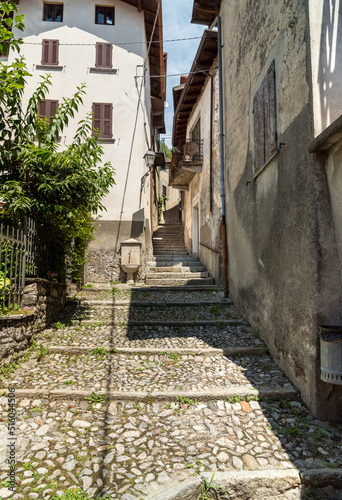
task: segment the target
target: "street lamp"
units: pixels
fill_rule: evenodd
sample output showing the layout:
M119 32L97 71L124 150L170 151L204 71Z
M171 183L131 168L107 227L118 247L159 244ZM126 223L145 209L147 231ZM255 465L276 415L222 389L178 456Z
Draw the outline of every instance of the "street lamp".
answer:
M150 150L148 150L146 154L145 153L144 158L146 166L150 168L151 167L154 165L155 157L156 156L154 151Z

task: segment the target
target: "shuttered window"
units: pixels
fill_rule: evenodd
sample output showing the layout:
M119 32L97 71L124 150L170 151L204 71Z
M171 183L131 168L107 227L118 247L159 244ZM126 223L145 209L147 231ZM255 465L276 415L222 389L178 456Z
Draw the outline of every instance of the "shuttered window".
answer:
M57 100L42 100L38 108L38 113L41 118L45 118L48 123L50 123L52 118L55 116L56 111L58 107L59 101Z
M96 45L96 55L95 66L101 68L112 68L112 53L113 45L111 44L105 43L101 43L97 42Z
M275 71L275 62L273 61L258 90L255 95L253 104L254 126L254 174L257 174L261 169L272 157L278 151L277 144L276 111Z
M58 65L59 61L59 40L54 40L44 39L42 42L42 59L41 64L44 65Z
M94 132L100 131L99 138L112 138L112 121L113 107L111 103L93 103L93 126Z

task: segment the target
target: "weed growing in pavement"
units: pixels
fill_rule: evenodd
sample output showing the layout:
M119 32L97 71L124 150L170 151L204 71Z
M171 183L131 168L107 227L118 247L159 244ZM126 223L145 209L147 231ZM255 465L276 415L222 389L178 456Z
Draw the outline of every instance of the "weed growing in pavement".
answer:
M97 358L102 359L108 355L111 354L118 354L118 349L114 347L108 350L108 349L100 347L96 348L94 348L91 352L91 354L96 356Z
M215 326L220 329L222 329L226 326L225 325L224 321L220 320L222 321L215 321Z
M89 495L79 488L72 487L74 488L67 490L63 492L62 496L53 496L51 500L90 500L95 497L93 497L89 496ZM106 497L101 497L101 500L111 500L112 497L108 495L104 496ZM96 497L96 500L100 500L100 497Z
M91 396L85 397L85 400L92 404L101 403L105 403L106 401L106 395L104 394L97 395L95 392L92 392Z
M319 426L313 434L312 436L316 441L320 440L328 435L326 431L320 427Z
M224 492L226 492L224 488L218 485L214 485L213 482L214 476L216 471L214 471L209 482L205 479L203 481L201 488L201 492L198 498L198 500L211 500L211 497L208 496L208 492L209 494L211 489L215 491L215 497L217 497L216 491L214 490L220 490Z
M66 385L72 385L76 383L76 382L72 380L68 380L63 383Z
M179 358L179 354L175 352L170 352L172 353L168 353L168 356L171 360L172 358L174 362L177 362Z
M150 394L149 396L145 396L145 397L141 399L141 402L147 405L148 405L152 406L155 402L155 400Z
M219 315L221 311L221 305L219 304L215 304L217 305L214 305L209 308L209 312L216 315Z
M195 400L182 396L178 396L177 395L176 400L180 405L186 405L190 406L194 405L198 405L198 403L197 399L193 399Z
M316 481L312 481L307 488L304 493L304 500L321 500L322 498L320 494L318 493L317 488L318 484Z
M248 394L245 396L239 396L235 394L231 395L233 396L227 396L227 402L231 403L235 403L243 401L249 402L252 401L260 401L260 397L256 395L252 395Z
M293 426L285 427L283 431L285 435L289 435L293 437L300 437L302 433L301 432L297 425L295 426Z
M26 470L30 470L33 466L33 462L31 461L27 462L26 462L22 464L23 469Z

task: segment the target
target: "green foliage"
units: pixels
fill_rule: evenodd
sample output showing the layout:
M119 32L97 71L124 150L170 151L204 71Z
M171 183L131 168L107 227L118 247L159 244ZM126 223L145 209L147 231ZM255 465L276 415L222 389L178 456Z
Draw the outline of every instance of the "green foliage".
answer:
M104 394L97 395L95 392L92 392L91 396L85 397L85 401L86 400L90 403L94 404L99 403L105 403L106 399L106 395Z
M85 84L80 85L72 97L66 98L60 103L54 117L49 121L41 118L38 113L39 105L47 96L52 83L51 75L44 76L29 101L26 110L22 105L26 78L30 76L26 69L24 59L17 59L9 67L0 61L0 192L3 205L2 218L18 222L25 214L40 222L46 233L54 236L50 246L50 270L62 280L67 276L72 277L75 281L80 280L81 270L85 262L85 249L93 238L93 214L104 209L101 200L108 192L114 181L112 166L108 163L101 164L103 149L97 137L93 135L91 113L87 114L86 119L80 121L72 143L61 148L58 141L69 121L78 111L85 93ZM11 32L2 23L0 40L11 40L11 46L19 51L21 40L15 40ZM8 19L10 13L18 10L13 2L1 2L0 7L0 19ZM21 16L16 16L14 23L20 29L24 29Z
M44 356L44 355L48 353L49 349L49 347L48 346L44 347L41 343L39 346L37 357L37 361L39 362Z

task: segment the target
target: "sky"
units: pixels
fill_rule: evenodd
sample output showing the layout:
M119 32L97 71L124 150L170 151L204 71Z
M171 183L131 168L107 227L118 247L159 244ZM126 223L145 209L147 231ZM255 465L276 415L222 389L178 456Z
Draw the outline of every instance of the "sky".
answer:
M191 24L191 20L193 4L193 0L162 0L163 16L163 34L164 40L193 37L199 37L198 39L164 43L164 52L168 52L167 71L167 75L176 74L187 74L190 70L203 32L206 27L201 25ZM173 105L172 88L180 84L180 76L167 78L167 96L166 100L169 106L165 109L165 116L166 134L160 138L165 138L165 143L170 147L171 143L173 112Z

